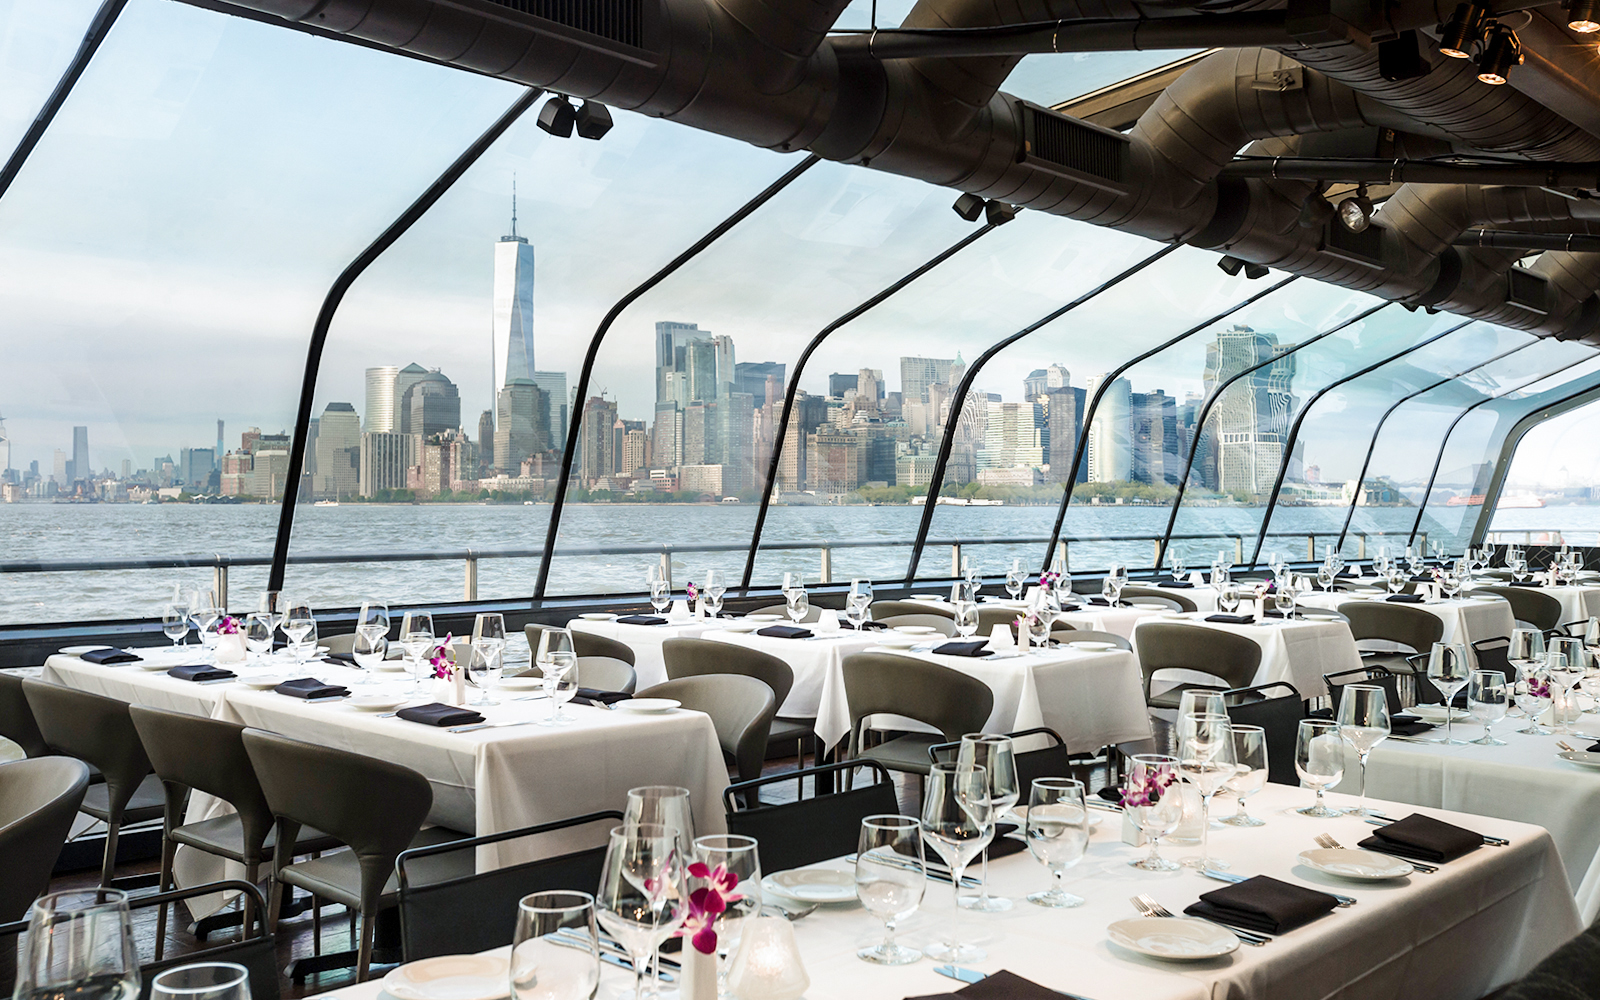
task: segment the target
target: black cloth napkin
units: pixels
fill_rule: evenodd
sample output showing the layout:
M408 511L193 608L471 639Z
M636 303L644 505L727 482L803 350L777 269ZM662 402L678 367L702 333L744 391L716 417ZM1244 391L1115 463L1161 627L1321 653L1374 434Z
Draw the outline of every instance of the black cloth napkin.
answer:
M1187 589L1195 586L1192 581L1180 581L1176 579L1168 579L1157 584L1158 587L1167 588Z
M1334 909L1339 901L1331 895L1264 876L1256 876L1239 883L1228 885L1202 894L1197 902L1184 909L1188 915L1210 919L1269 934L1283 933L1314 921Z
M1402 594L1389 595L1385 600L1394 603L1424 603L1425 599L1424 595L1418 594Z
M1398 736L1416 736L1428 732L1434 728L1433 724L1425 722L1414 716L1397 715L1391 717L1391 734Z
M955 997L964 1000L1059 1000L1063 994L1001 969L976 983L970 984L957 991L913 997L906 1000L948 1000Z
M970 657L979 657L993 655L993 651L986 648L988 644L989 639L945 642L932 650L936 654Z
M80 654L80 658L88 662L104 665L142 661L142 657L123 649L105 649L91 651Z
M1595 752L1600 752L1600 742L1598 742L1586 748L1586 752L1597 753Z
M1437 863L1454 860L1482 846L1482 835L1422 814L1413 814L1400 820L1378 829L1374 835L1360 842L1360 847L1409 859Z
M809 638L814 634L809 629L786 625L774 625L758 630L755 634L765 636L795 639Z
M327 684L315 678L307 677L282 682L273 689L277 693L304 699L314 699L342 697L350 693L348 688L338 685Z
M1432 576L1427 574L1420 574L1409 577L1410 582L1434 582Z
M1110 606L1109 600L1103 597L1096 596L1087 597L1087 603L1097 606Z
M200 682L231 679L237 676L234 672L225 668L215 667L204 664L190 664L177 666L168 670L167 674L178 679Z
M484 717L471 709L437 703L430 703L425 705L402 708L396 713L398 717L409 721L439 727L449 727L478 724L485 721Z
M1065 604L1061 605L1061 611L1066 612L1074 612L1081 609L1081 604L1077 603L1072 603L1070 604Z
M1245 625L1254 623L1255 619L1253 615L1229 614L1219 613L1207 616L1204 620L1208 622L1212 622Z
M1286 618L1299 619L1303 617L1302 613L1296 612L1291 615L1286 615L1274 608L1268 610L1263 613L1263 617L1276 618Z
M323 657L323 661L334 665L356 667L360 667L353 654L341 653L330 653Z
M643 625L651 626L667 624L667 619L659 616L641 614L618 617L615 621L622 624Z
M606 691L600 689L580 687L576 691L573 701L582 700L591 704L598 703L609 705L631 699L633 695L620 692Z
M992 860L1027 851L1028 847L1026 842L1006 835L1016 831L1020 828L1014 823L997 823L994 836L984 853Z
M886 630L890 627L886 623L871 621L866 621L860 626L860 630L865 631L871 631ZM841 628L854 630L857 627L846 621L840 621Z
M1519 587L1538 588L1543 585L1537 581L1530 580L1526 581L1519 581L1514 580L1506 582L1511 586Z

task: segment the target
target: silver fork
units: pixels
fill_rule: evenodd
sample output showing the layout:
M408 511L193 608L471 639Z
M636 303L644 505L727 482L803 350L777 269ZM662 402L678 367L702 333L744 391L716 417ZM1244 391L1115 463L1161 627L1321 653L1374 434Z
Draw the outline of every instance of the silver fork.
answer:
M1323 848L1335 850L1343 850L1342 845L1328 834L1318 834L1315 838L1315 842ZM1408 859L1404 859L1416 870L1423 873L1435 873L1439 870L1436 867Z
M1169 911L1152 897L1145 894L1139 894L1131 899L1132 904L1145 916L1160 918L1175 918L1175 914ZM1207 918L1199 918L1230 930L1244 943L1255 946L1262 946L1272 939L1268 936L1241 929Z

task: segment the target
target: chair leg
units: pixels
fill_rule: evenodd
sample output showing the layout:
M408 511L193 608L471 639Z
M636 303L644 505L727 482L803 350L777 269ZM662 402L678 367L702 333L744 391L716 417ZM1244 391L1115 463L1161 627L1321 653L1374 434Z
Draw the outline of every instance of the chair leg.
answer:
M312 898L313 949L313 955L321 956L321 923L320 898L313 893Z
M255 912L255 905L254 896L247 894L244 903L244 920L242 930L242 939L249 937L255 922L258 918ZM259 863L251 863L246 866L246 879L253 885L258 885L260 876Z
M352 911L352 921L359 916L360 926L360 940L357 959L357 982L365 982L368 977L372 955L374 934L374 921L371 914L358 914Z
M172 886L172 870L176 844L164 834L162 842L161 864L157 892L167 892ZM159 962L163 959L167 927L169 903L162 903L158 909L158 920L157 933L154 951L154 961Z
M120 815L108 822L107 829L105 851L103 859L102 873L100 885L104 887L110 887L113 879L120 828Z
M277 878L275 873L269 873L267 928L271 933L277 933L282 905L282 901L284 886L281 880Z

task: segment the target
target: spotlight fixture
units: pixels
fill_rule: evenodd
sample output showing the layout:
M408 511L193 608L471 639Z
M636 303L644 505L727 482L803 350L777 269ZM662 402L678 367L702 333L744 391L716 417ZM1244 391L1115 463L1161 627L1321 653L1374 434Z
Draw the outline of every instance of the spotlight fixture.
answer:
M577 110L575 122L577 134L584 139L599 140L613 127L613 120L607 108L600 102L585 100Z
M1596 19L1600 12L1600 4L1593 0L1571 0L1567 5L1568 15L1568 29L1580 33L1592 33L1600 30L1600 19Z
M1440 27L1439 51L1450 58L1471 59L1471 49L1482 37L1484 31L1485 11L1474 3L1462 3L1457 6L1450 20Z
M1013 220L1016 216L1018 210L1015 206L995 200L988 200L985 205L985 222L992 226L998 226Z
M965 221L974 222L983 214L985 202L982 197L969 193L962 193L951 207Z
M577 112L565 97L557 95L552 97L541 109L537 121L538 127L555 137L566 138L572 135L577 116Z
M1260 264L1247 262L1244 267L1245 278L1253 280L1267 276L1270 272L1268 267Z
M1217 266L1227 274L1231 276L1236 276L1245 265L1245 261L1239 258L1229 255L1225 255L1218 260Z
M1519 39L1512 30L1502 25L1497 25L1489 36L1477 61L1479 71L1478 78L1481 82L1492 85L1504 85L1512 66L1519 65L1524 61Z
M1366 184L1360 184L1355 195L1344 199L1337 206L1337 214L1342 224L1351 232L1358 233L1365 231L1370 225L1373 212L1373 205L1367 194Z

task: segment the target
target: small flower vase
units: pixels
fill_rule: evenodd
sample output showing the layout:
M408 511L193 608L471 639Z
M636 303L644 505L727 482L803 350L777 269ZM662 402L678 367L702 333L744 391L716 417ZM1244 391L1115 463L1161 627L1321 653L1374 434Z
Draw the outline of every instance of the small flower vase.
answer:
M246 659L247 653L243 632L228 634L218 634L215 650L215 662L220 663L243 663Z
M705 619L707 616L704 598L697 598L694 603L694 609L693 616L697 619Z
M681 1000L718 1000L718 959L716 953L704 954L687 941L680 957L681 968L679 993Z

